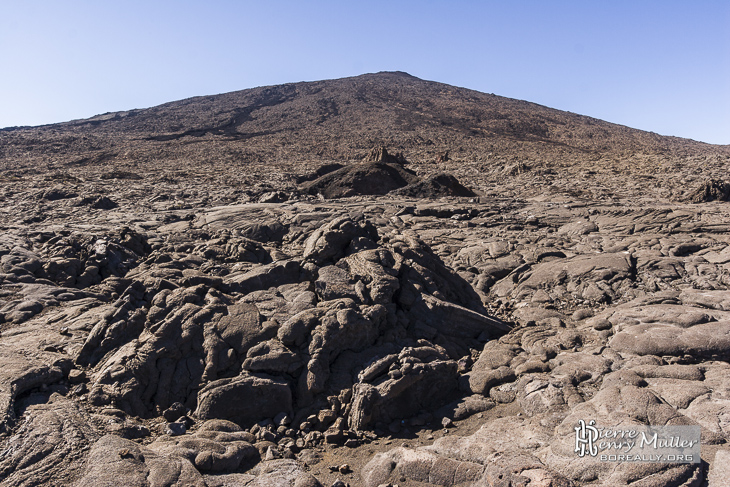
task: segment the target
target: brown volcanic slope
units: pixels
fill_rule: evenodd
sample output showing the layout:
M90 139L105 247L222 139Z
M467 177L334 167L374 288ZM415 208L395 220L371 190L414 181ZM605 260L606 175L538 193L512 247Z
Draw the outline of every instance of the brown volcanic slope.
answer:
M217 180L222 186L254 188L291 189L295 177L323 163L359 160L374 146L386 146L392 151L401 151L412 164L430 164L414 168L417 172L453 171L474 188L487 192L499 183L501 192L523 192L524 187L604 198L625 195L627 181L632 189L660 189L658 196L676 199L693 186L725 174L730 156L730 146L717 146L674 137L666 137L530 103L420 79L401 72L387 72L342 79L268 86L219 95L192 98L146 109L100 115L93 118L33 128L11 128L0 130L0 166L7 177L22 178L29 173L49 171L59 178L95 179L110 165L160 183L159 177L190 176ZM446 151L451 160L431 166Z

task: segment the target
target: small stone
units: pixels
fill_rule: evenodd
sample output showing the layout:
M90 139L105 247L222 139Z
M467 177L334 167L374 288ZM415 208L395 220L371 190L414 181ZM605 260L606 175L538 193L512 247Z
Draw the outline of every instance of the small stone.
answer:
M165 420L169 422L173 422L186 414L186 409L183 404L179 402L175 402L167 409L162 414Z
M165 429L165 434L172 436L177 436L184 435L187 429L183 423L172 422L167 425Z
M352 471L351 467L347 464L343 464L339 466L338 469L341 474L347 474L352 472Z
M335 421L332 426L332 428L342 431L346 429L347 427L347 420L344 418L338 417Z
M71 389L71 395L76 396L81 396L85 394L89 391L87 386L84 382L75 386Z
M178 418L175 422L184 424L187 429L191 428L195 423L193 419L186 415L181 416L183 417Z
M612 326L611 322L606 319L596 319L593 323L593 328L598 331L608 330L608 329L612 328Z
M274 419L274 423L279 426L287 426L291 424L291 419L286 413L282 412L275 416Z
M328 429L324 434L324 439L326 443L331 444L337 444L341 443L344 438L342 431L333 429Z
M86 374L83 370L73 369L69 371L68 378L70 384L79 384L86 381Z
M264 458L267 462L268 461L280 458L281 456L280 452L276 449L270 446L266 449L266 453Z
M296 459L296 455L294 450L290 448L286 448L282 453L282 457L286 459L292 459L292 460Z
M278 445L281 449L291 449L295 446L295 442L293 439L289 438L281 438L283 439L279 440Z
M346 440L344 444L344 446L350 448L354 448L358 447L361 443L361 441L357 439L351 438L347 440Z
M379 435L374 432L366 431L360 433L369 441L374 441L378 439Z
M328 396L327 399L328 404L330 405L330 409L334 411L336 415L339 413L341 405L338 396Z
M336 417L336 413L332 410L321 410L318 414L317 418L318 418L319 428L321 431L325 429L335 421Z
M593 316L593 312L591 309L587 308L583 308L578 310L577 310L572 314L571 318L576 321L580 321L589 317Z
M467 372L472 369L471 368L473 364L473 360L470 356L467 356L460 358L457 363L458 368L458 372L462 374Z
M127 439L138 439L150 436L150 430L146 426L140 425L125 425L121 430L121 436Z
M308 446L312 446L316 445L320 442L323 434L317 431L312 431L305 436L305 442Z
M453 426L454 425L453 421L449 418L448 417L444 417L441 422L443 428L448 428Z
M268 441L274 443L278 442L278 435L273 432L268 430L269 429L261 429L258 434L259 439L263 441Z

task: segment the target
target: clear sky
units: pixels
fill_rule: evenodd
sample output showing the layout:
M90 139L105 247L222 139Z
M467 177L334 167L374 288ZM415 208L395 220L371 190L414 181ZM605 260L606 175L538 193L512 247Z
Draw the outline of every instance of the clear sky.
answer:
M436 1L432 0L300 1L155 1L0 0L0 126L36 125L89 117L100 113L146 107L193 96L221 93L264 85L352 76L369 72L401 70L418 77L528 101L666 135L674 135L712 143L730 144L730 0L573 0Z

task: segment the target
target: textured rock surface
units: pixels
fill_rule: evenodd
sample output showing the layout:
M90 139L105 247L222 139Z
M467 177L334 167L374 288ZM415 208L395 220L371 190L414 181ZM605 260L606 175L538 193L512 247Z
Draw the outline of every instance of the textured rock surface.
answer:
M206 487L202 476L188 460L177 457L161 456L131 441L123 439L114 435L107 435L96 442L89 452L86 469L82 477L73 485L77 487L88 487L126 485L133 487L152 485L164 487L180 487L185 486Z
M428 108L420 95L398 106L398 132L386 123L391 115L371 120L375 132L399 139L397 157L351 136L341 127L330 148L301 126L286 137L301 144L276 145L294 115L269 120L284 105L313 95L312 85L259 89L239 95L252 104L243 112L199 112L188 133L178 133L161 107L154 124L136 126L148 113L120 117L109 134L107 122L61 124L65 148L43 151L60 136L44 128L1 131L0 295L0 486L332 486L489 486L518 485L675 486L723 485L730 425L730 214L724 206L727 149L659 138L596 122L590 127L563 113L517 103L525 116L466 120L468 92L456 88L448 102L409 76L386 75L404 95L418 85L436 100ZM684 424L702 428L702 464L592 462L574 454L576 422L591 419L609 426ZM324 115L316 131L348 111L344 102ZM449 116L447 125L423 122L426 113ZM104 144L111 140L130 149L123 158ZM472 122L490 138L468 136ZM472 95L494 109L496 97ZM571 137L556 120L573 120ZM555 118L536 121L536 112Z

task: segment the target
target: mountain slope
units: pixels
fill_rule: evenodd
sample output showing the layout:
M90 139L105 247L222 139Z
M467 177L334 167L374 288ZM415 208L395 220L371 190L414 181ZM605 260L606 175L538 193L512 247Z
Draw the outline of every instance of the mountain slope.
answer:
M722 170L730 156L729 146L715 146L686 139L658 135L530 103L419 79L402 72L387 72L342 79L268 86L218 95L191 98L146 109L100 115L93 118L33 128L19 128L0 130L0 167L6 170L100 166L133 167L136 171L185 170L195 172L204 166L214 173L238 167L275 167L280 174L300 174L323 162L359 160L370 148L381 145L403 153L411 163L433 163L439 156L448 171L454 165L475 167L478 174L503 171L511 162L526 170L563 168L569 173L598 167L620 173L664 171L673 164L684 169L710 157L712 169ZM452 163L446 162L447 151Z

